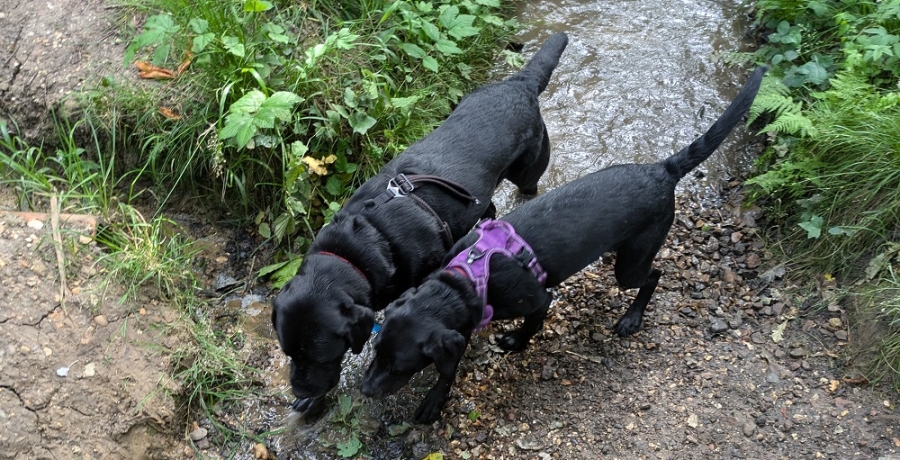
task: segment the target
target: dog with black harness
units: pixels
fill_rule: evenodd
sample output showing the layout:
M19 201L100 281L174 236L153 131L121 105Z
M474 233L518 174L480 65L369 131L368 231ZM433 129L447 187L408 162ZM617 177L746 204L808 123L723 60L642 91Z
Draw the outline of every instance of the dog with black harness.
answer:
M549 163L549 140L540 112L538 96L545 89L569 38L560 32L549 39L522 70L500 82L485 85L465 97L439 127L386 164L378 174L363 183L328 225L319 231L299 269L274 300L272 320L282 351L291 358L290 381L296 400L293 408L311 416L324 410L324 396L339 383L342 359L347 349L359 354L373 329L375 314L406 289L416 284L438 267L453 243L466 234L479 219L494 212L490 197L504 177L514 183L523 194L536 194L538 181Z
M675 188L679 180L709 157L740 121L753 103L766 68L754 71L738 95L707 132L679 152L655 164L628 164L612 166L572 181L523 204L499 220L484 219L471 233L456 243L443 263L444 268L430 275L421 286L409 290L386 308L384 324L374 343L375 356L363 379L362 392L366 396L381 397L397 392L416 373L433 363L440 376L416 410L415 421L422 423L438 420L472 332L492 321L524 317L522 326L500 338L497 345L508 351L522 351L543 326L552 298L547 288L555 286L607 253L616 250L615 276L622 288L640 288L634 301L612 329L621 337L636 333L641 325L644 312L662 273L651 266L674 220Z

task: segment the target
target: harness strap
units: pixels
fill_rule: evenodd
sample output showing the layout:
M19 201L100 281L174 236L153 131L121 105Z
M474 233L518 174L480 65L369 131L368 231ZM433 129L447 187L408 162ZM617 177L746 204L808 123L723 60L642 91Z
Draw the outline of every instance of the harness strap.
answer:
M441 234L446 248L450 247L453 242L452 234L448 225L425 201L410 193L419 186L429 184L438 186L446 190L455 198L475 203L479 203L478 199L467 191L463 186L442 177L431 175L413 175L399 174L389 180L385 191L365 203L366 209L372 209L393 199L399 197L409 196L421 207L435 218L441 227Z
M532 272L540 284L545 284L548 274L538 262L533 250L523 238L517 234L511 224L503 220L484 219L474 228L479 237L475 243L458 254L445 266L445 270L461 274L471 280L475 286L476 292L482 300L484 307L482 319L475 330L481 330L489 324L493 316L493 307L487 302L487 291L490 273L490 259L492 255L499 254L515 261L524 268Z
M358 272L363 278L367 283L371 284L365 274L354 264L345 258L341 256L331 252L325 251L321 251L317 253L318 254L332 256L348 264Z

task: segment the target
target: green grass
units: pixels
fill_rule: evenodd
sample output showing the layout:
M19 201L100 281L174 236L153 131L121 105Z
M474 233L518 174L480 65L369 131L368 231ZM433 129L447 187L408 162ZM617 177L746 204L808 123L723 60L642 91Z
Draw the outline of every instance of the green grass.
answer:
M193 200L228 213L228 219L282 244L279 262L266 270L280 280L292 274L311 239L355 189L387 161L438 126L462 96L484 82L502 43L515 31L516 23L504 19L511 3L494 0L442 0L423 2L372 0L347 1L179 0L134 0L123 4L125 14L147 18L135 30L122 29L133 38L122 63L138 60L172 71L190 61L178 78L134 84L121 77L105 76L96 87L77 93L80 119L57 119L58 140L37 146L27 145L16 136L15 129L0 122L0 185L14 189L21 209L44 210L50 196L58 196L63 212L96 214L103 222L96 239L106 253L98 262L107 282L122 285L127 302L141 289L151 288L181 309L183 322L194 340L171 355L174 377L180 384L184 413L192 419L207 416L222 436L213 440L222 444L261 437L223 420L220 413L244 400L252 390L257 373L239 352L245 337L214 325L209 306L195 296L199 284L194 269L194 251L188 237L164 214L174 201ZM346 454L354 447L348 444L341 447Z
M354 189L388 160L433 129L461 97L483 81L500 42L514 31L515 24L501 19L502 9L498 0L447 0L415 3L379 0L306 2L143 0L128 3L129 8L147 14L147 20L129 47L123 61L144 60L171 71L189 57L191 66L174 80L158 86L150 100L158 103L141 102L147 93L94 91L90 95L96 107L117 111L139 132L142 173L168 188L187 187L194 194L206 194L241 221L254 225L263 237L290 241L289 250L301 254L317 229L326 222ZM162 106L181 118L169 119L159 113ZM100 110L95 115L103 121L111 118Z
M825 274L835 274L851 295L880 300L868 302L859 318L877 316L890 326L875 360L878 376L900 382L897 357L900 350L900 325L895 273L887 269L872 273L872 260L888 266L896 262L896 246L900 237L900 89L897 84L900 73L900 0L873 2L862 0L809 2L792 0L759 0L756 5L758 34L766 41L749 57L773 66L750 114L766 122L762 131L770 135L770 146L758 162L758 174L748 181L754 197L765 210L778 246L797 279L814 279Z

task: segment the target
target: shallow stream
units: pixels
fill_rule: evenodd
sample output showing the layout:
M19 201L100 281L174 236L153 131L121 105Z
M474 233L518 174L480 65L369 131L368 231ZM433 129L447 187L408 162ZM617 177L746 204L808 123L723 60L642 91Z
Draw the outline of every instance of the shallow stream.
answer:
M586 0L532 0L522 2L517 16L524 29L516 40L524 44L523 56L527 61L544 41L555 32L568 32L570 42L540 102L552 144L552 161L541 183L542 192L588 173L616 163L657 161L675 152L703 133L734 97L749 71L730 68L720 62L720 54L741 50L748 22L739 0L628 0L608 1ZM352 430L377 431L380 425L400 413L410 414L433 380L428 371L400 393L381 402L367 403L366 410L354 412L357 426L352 429L350 417L342 423L337 403L324 417L309 425L288 412L283 401L277 406L255 402L245 415L261 426L287 428L283 433L268 439L282 458L337 458L334 447L321 450L320 441L339 442ZM752 160L745 128L739 127L712 158L681 182L680 188L706 187L706 181L720 179L746 169ZM348 357L337 395L348 395L358 402L360 377L370 358L371 346L360 355ZM289 394L286 377L286 359L278 352L269 374L268 386L283 386L285 396ZM522 200L510 184L504 184L494 198L501 214ZM377 447L367 446L374 458L395 458L404 447L389 441ZM506 64L498 63L495 75L499 79L513 72Z

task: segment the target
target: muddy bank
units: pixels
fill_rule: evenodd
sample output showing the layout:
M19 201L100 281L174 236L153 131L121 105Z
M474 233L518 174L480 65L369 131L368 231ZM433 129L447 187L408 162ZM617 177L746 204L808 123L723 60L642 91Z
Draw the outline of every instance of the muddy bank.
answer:
M0 8L0 118L10 123L15 122L21 135L33 143L56 142L52 112L62 107L62 114L77 111L75 101L64 102L74 92L95 87L103 76L107 76L115 81L134 80L122 64L122 55L125 45L118 33L117 16L118 10L104 0L48 0L37 4L27 0L5 0Z
M54 249L49 222L0 211L0 277L4 282L0 295L0 454L0 458L178 458L191 450L181 440L183 429L174 396L182 390L171 378L170 354L190 340L179 328L177 310L146 294L127 302L121 302L122 291L105 283L108 274L94 264L103 255L89 238L92 228L68 224L60 230L66 248L74 248L74 252L65 251L61 260ZM66 266L65 302L61 304L59 262Z

